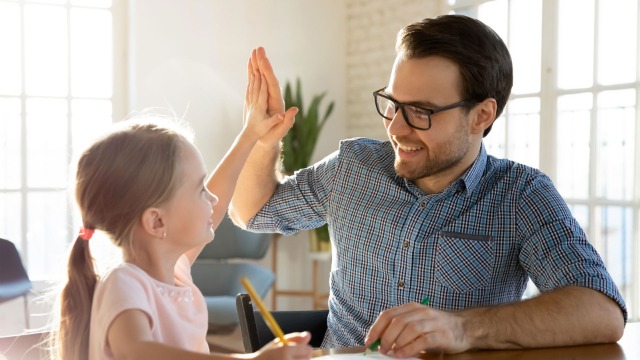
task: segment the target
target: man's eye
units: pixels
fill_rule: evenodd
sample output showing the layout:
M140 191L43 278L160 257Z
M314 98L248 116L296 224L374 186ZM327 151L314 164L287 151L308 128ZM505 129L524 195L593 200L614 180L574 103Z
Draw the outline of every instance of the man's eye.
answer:
M419 108L411 106L407 109L414 115L420 117L425 117L425 118L429 117L430 113L427 109L425 109Z

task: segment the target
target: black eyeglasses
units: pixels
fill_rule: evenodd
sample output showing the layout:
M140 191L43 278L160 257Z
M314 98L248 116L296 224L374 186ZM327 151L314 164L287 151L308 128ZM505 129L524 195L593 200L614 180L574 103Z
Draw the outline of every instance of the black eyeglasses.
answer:
M373 95L376 108L379 114L384 118L391 121L399 109L401 109L404 119L410 127L420 130L428 130L431 126L431 116L436 113L456 108L465 106L472 103L472 101L466 100L460 101L452 104L431 109L415 105L398 102L382 92L386 87L373 92Z

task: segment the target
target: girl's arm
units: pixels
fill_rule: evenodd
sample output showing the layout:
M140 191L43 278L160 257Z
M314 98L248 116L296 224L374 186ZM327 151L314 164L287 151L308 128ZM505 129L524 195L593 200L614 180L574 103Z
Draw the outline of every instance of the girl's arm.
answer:
M225 215L234 192L239 175L248 157L258 140L273 128L284 120L284 114L277 114L271 117L267 116L267 81L259 74L249 73L248 83L245 96L243 128L223 158L206 181L206 188L219 199L214 209L214 213L212 219L213 227L217 228ZM190 250L186 254L193 264L203 247Z
M260 139L247 160L239 177L236 191L233 198L229 213L233 220L245 228L249 220L262 208L275 192L278 182L282 175L278 165L280 161L280 149L281 141L293 125L298 110L295 106L284 112L284 120L274 127L264 136ZM247 69L248 76L260 76L267 84L267 90L268 114L277 114L283 112L285 106L278 80L263 47L253 50Z
M140 310L126 310L115 318L108 331L108 342L115 359L122 360L137 359L171 360L179 359L186 360L218 360L241 359L272 360L278 360L309 359L311 354L311 348L306 344L309 340L309 334L289 334L288 339L293 346L289 345L282 346L274 341L257 352L248 354L206 354L189 351L169 346L155 341L152 337L148 316Z
M271 117L267 115L267 82L263 75L250 73L245 98L243 128L226 154L207 180L206 185L209 191L218 197L218 202L214 210L213 221L215 227L217 227L226 213L240 173L252 149L259 139L268 133L270 129L284 121L284 114L279 113Z

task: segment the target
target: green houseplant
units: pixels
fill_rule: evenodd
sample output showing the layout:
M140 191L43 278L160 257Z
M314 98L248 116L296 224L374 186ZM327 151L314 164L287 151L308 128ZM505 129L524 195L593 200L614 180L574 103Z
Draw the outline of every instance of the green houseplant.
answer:
M286 108L295 107L299 109L295 123L283 139L282 156L283 169L285 173L290 174L299 169L310 166L311 157L315 149L319 135L326 122L333 111L335 103L331 100L325 110L321 112L322 102L326 94L326 92L312 96L309 108L305 108L300 80L298 77L294 90L290 82L285 84L284 99ZM330 243L328 228L326 224L321 227L314 229L315 236L321 248L328 248Z

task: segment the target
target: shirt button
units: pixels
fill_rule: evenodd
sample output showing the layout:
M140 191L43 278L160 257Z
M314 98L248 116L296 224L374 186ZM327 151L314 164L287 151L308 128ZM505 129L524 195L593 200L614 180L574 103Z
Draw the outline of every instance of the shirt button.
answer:
M407 240L403 241L403 245L402 245L405 249L409 247L409 242L410 241Z
M419 205L420 208L422 209L426 207L426 202L424 201L422 201Z
M404 288L405 284L405 282L401 280L398 282L398 287L400 288Z

